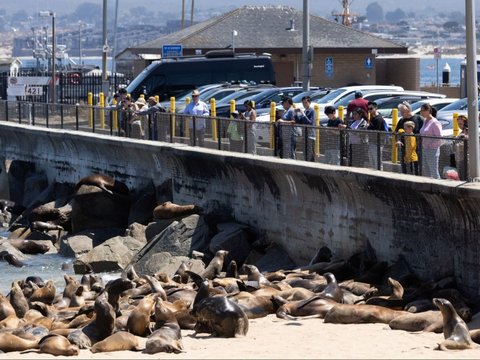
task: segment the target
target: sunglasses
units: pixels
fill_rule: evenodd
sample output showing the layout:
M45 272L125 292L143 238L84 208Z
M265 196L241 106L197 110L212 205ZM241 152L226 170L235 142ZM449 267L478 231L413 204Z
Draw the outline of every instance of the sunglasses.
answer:
M192 95L193 98L198 97L200 96L198 95Z
M368 110L371 111L376 109L372 107L369 107Z

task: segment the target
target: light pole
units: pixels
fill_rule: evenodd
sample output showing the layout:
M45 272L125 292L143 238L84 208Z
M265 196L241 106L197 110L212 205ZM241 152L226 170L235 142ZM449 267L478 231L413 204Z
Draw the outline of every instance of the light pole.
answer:
M310 48L310 41L309 36L310 30L309 7L309 0L304 0L303 3L303 49L302 53L303 63L303 73L302 86L304 91L310 91L310 83L312 62L313 48Z
M235 52L235 38L238 34L239 33L235 30L233 30L232 33L232 50L234 54Z
M52 42L51 65L52 75L51 90L51 103L55 105L56 99L56 51L55 28L55 13L51 11L40 11L39 14L42 17L51 17L52 19Z
M83 64L82 63L82 30L82 26L85 24L81 21L78 21L79 31L79 45L78 43L79 49L79 65Z

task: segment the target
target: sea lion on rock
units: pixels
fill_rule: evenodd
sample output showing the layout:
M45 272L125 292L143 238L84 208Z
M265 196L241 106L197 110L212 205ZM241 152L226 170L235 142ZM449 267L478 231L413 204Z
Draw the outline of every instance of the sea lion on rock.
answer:
M148 354L154 354L159 352L174 353L179 353L183 351L183 346L181 333L181 329L175 316L171 310L165 306L164 302L160 299L158 299L155 308L156 330L149 336L146 343L144 352Z
M65 229L61 226L50 222L39 221L35 221L30 224L30 228L33 232L34 230L38 231L43 232L54 230L59 230L63 231Z
M467 326L464 320L458 315L450 301L442 298L434 298L433 302L441 311L443 319L443 331L445 339L442 343L438 344L438 350L451 350L470 349L479 347L472 340Z
M40 254L44 254L49 251L49 247L45 244L38 242L34 240L13 239L8 242L18 250L25 254L33 255Z
M127 186L123 183L118 181L111 177L106 175L96 174L91 175L83 178L78 181L74 189L74 194L78 191L82 185L95 186L99 188L108 193L113 195L114 193L129 196L129 190Z
M92 353L104 352L125 351L123 350L132 351L140 351L140 346L138 337L132 334L125 331L119 331L100 341L93 345L90 349Z
M0 259L5 261L9 264L19 268L24 266L23 262L18 259L15 255L9 253L8 251L4 250L0 252Z
M198 214L202 209L194 205L178 205L173 203L169 201L167 201L154 208L153 213L153 217L155 220L166 219L171 219L181 217L185 217L194 214Z

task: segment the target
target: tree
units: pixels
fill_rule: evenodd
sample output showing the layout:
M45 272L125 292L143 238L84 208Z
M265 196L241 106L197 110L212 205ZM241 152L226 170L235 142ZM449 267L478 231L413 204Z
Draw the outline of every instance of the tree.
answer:
M375 23L383 21L384 17L384 13L383 9L379 3L377 2L373 2L368 5L366 9L366 16L368 20L369 23Z
M402 19L404 19L406 16L405 12L399 8L397 8L397 9L391 12L387 12L385 15L386 22L387 21L391 23L395 23Z

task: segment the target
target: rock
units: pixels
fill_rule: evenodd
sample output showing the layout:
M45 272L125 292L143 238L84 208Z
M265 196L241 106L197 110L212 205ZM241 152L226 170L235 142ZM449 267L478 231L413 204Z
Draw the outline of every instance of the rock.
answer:
M22 261L28 258L28 256L24 254L16 248L11 244L10 245L9 240L3 239L1 240L0 241L0 252L5 251L14 256L21 261Z
M167 252L174 256L183 256L190 257L193 250L204 252L207 246L207 242L209 235L209 229L204 221L202 216L196 215L191 215L179 221L174 221L144 247L135 257L133 261L135 268L139 267L140 269L145 267L145 263L157 253Z
M148 242L147 241L145 233L146 227L146 226L139 223L132 223L128 228L125 235L130 236L144 243Z
M175 219L165 219L163 220L158 220L154 222L149 223L146 228L145 231L145 235L147 242L149 242L153 239L159 234L166 228L175 221L177 220Z
M152 221L153 217L153 210L157 204L155 189L152 184L144 188L139 191L140 196L133 204L130 210L129 218L127 223L131 224L135 222L145 225Z
M25 181L25 189L29 191L25 191L23 203L26 204L30 204L34 202L37 198L38 194L42 193L46 189L48 188L48 179L46 175L40 173L36 173L29 177Z
M276 245L275 245L268 249L265 255L261 258L254 264L261 272L266 271L276 271L280 269L288 270L293 269L297 266L296 265L286 252L282 249Z
M96 186L82 185L77 191L72 204L72 233L77 233L86 229L113 228L121 228L125 229L128 225L130 202L129 197L125 195L115 193L111 194L103 190Z
M164 272L173 278L173 276L183 261L191 261L192 263L191 271L198 273L201 273L205 268L205 264L200 260L189 259L188 257L182 256L173 256L167 252L158 252L149 257L145 261L141 263L137 263L133 265L135 269L138 273L151 275L160 272Z
M108 229L104 229L86 230L82 232L62 238L60 242L60 248L59 253L68 257L77 257L92 250L95 247L101 244L107 240L114 237L124 235L124 229L110 228Z
M219 250L226 250L229 252L224 262L227 266L231 260L235 260L238 266L242 266L250 252L251 251L249 227L244 225L232 222L222 223L217 225L218 233L212 237L209 247L210 252L214 254Z
M130 262L135 254L143 247L144 243L132 237L126 236L116 236L97 246L87 253L82 255L76 260L74 262L74 267L75 273L84 273L84 264L88 264L92 268L94 272L118 272L123 270Z

